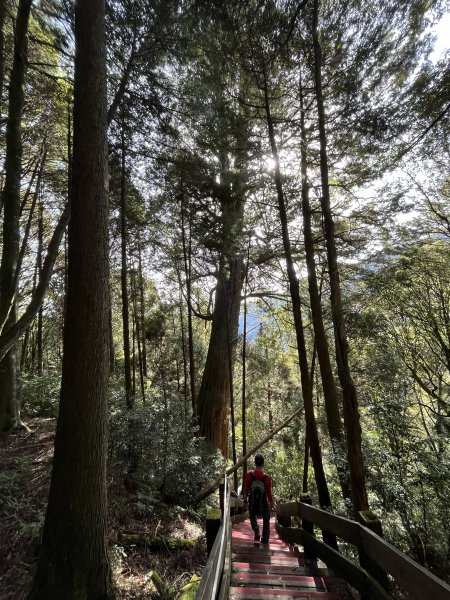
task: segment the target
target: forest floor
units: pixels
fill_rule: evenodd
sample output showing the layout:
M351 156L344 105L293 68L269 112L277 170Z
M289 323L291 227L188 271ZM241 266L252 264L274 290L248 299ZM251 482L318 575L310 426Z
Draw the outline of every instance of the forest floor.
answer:
M124 476L123 466L115 465L108 469L109 519L108 538L113 571L114 583L118 600L159 598L149 576L152 570L157 572L166 583L178 589L188 582L193 574L200 575L206 561L206 544L201 526L185 511L179 507L169 506L147 495L146 491ZM26 422L30 429L0 438L0 600L22 600L30 586L38 554L50 481L55 423L55 419L33 419ZM153 536L162 536L195 539L195 543L188 549L171 551L166 548L153 552L144 547L133 545L126 546L118 540L119 532L138 531Z

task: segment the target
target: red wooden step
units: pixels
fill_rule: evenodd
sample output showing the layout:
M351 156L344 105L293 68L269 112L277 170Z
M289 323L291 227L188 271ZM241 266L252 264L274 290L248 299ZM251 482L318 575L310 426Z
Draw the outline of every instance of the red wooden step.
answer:
M276 565L289 566L293 568L304 565L308 566L312 562L305 561L302 557L288 556L278 557L280 556L273 556L261 553L262 554L256 554L238 553L233 557L233 561L240 562L245 562L255 564Z
M239 554L240 553L264 555L277 556L282 556L280 557L288 556L295 557L300 556L299 550L294 550L279 548L272 549L269 545L257 545L253 546L237 544L233 544L232 549L233 553Z
M229 598L232 600L291 600L295 599L312 600L320 599L327 600L339 600L339 597L335 594L331 592L297 590L293 590L254 588L232 587L230 590Z
M269 586L277 588L294 588L299 589L327 591L323 581L320 577L316 577L300 575L274 574L242 573L234 573L232 579L234 585L247 585Z
M312 569L309 567L296 565L288 566L272 564L266 565L259 563L255 563L251 562L233 562L233 572L239 572L270 573L277 574L275 573L297 575L306 575L313 576Z

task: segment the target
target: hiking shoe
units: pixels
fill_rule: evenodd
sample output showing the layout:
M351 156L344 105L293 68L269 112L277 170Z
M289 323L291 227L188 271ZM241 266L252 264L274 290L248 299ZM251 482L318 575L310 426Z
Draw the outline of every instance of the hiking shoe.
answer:
M254 537L254 541L260 541L260 534L255 534Z

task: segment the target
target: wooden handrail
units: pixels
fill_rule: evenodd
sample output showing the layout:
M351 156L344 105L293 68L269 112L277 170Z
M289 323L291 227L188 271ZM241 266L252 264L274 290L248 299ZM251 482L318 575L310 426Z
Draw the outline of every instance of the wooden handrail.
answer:
M354 545L363 553L375 562L383 571L387 573L413 597L421 600L428 598L435 600L448 600L450 596L450 586L394 547L369 529L359 523L311 506L302 502L291 502L277 505L276 510L277 516L286 517L297 516L338 537ZM310 539L310 535L304 535L305 543ZM316 552L321 545L319 541L315 546Z
M201 582L194 600L216 600L221 589L223 571L228 537L229 537L230 513L230 494L228 488L227 479L225 476L224 497L224 504L223 508L222 521L218 532L202 575Z

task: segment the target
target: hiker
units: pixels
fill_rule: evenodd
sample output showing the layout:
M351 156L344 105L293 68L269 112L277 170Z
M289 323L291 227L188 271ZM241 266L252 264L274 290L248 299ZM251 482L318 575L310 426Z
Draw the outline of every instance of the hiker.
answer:
M270 526L270 508L273 508L273 501L270 476L264 472L264 457L258 453L255 457L255 470L247 472L244 483L244 492L243 496L244 502L244 510L249 505L250 518L251 526L254 532L254 540L265 544L269 544ZM262 539L261 539L259 526L257 520L258 516L263 518L263 524Z

